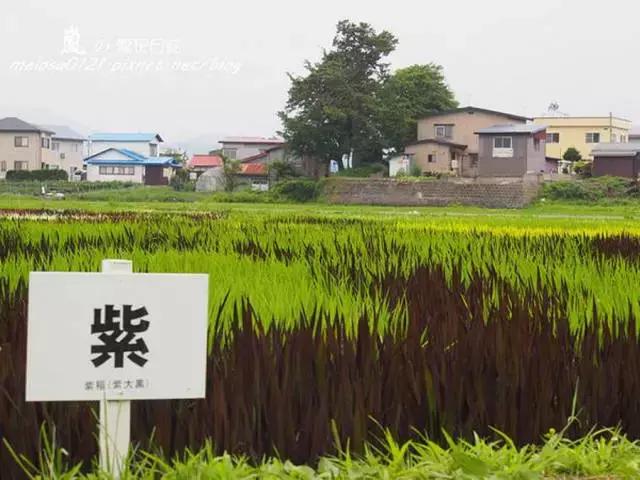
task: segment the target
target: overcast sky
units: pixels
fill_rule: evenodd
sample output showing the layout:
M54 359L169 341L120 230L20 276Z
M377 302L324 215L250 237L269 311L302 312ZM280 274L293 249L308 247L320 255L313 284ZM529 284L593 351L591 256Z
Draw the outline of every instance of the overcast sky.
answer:
M442 65L447 79L460 103L528 115L540 115L552 101L558 101L561 111L574 115L618 115L640 123L640 105L637 82L640 70L634 54L640 38L638 22L640 6L636 1L542 0L527 3L513 0L421 1L324 0L320 2L296 1L175 1L111 0L104 2L81 0L21 0L0 5L0 116L17 116L34 123L66 123L85 131L157 131L170 142L188 142L198 149L224 135L272 135L280 127L276 113L285 103L289 81L285 72L302 73L304 59L318 60L324 47L329 47L339 19L370 22L377 30L387 29L399 38L399 46L390 59L393 69L432 61ZM41 71L29 71L29 62L36 62Z

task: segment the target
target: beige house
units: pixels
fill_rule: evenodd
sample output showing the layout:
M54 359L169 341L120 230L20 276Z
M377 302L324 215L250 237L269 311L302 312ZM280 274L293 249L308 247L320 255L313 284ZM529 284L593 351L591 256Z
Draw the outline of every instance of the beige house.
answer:
M405 154L412 156L413 164L421 169L422 172L450 174L455 174L460 165L459 164L464 157L467 146L439 139L425 139L413 143L405 147Z
M503 124L525 124L531 119L527 117L491 110L469 106L445 112L432 115L419 119L417 129L417 141L405 148L405 153L414 155L414 163L427 172L449 173L453 175L470 176L477 176L477 169L479 146L477 131L491 126Z
M54 153L51 149L53 132L45 128L24 121L15 117L7 117L0 120L0 178L5 178L8 170L37 170L51 167L56 168L56 158Z
M546 116L534 118L534 123L547 126L546 156L558 160L562 159L566 150L572 147L579 151L583 159L594 159L590 151L600 143L625 143L632 137L630 133L632 122L623 118L611 115L607 116L578 117L564 116Z

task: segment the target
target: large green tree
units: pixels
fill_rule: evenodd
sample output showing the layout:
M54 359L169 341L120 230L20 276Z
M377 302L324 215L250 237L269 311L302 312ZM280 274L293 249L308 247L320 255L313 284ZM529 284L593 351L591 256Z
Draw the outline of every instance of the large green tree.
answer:
M305 62L306 76L289 75L291 82L289 97L284 110L279 113L284 129L282 133L293 151L298 154L308 154L326 161L339 158L353 148L355 161L372 161L378 157L384 142L384 135L380 128L378 98L380 87L388 76L389 65L383 61L395 48L398 40L388 31L376 32L369 24L344 21L338 23L331 50L324 52L321 60L317 63Z
M415 140L417 131L417 120L426 115L451 109L458 106L453 93L447 84L441 66L431 63L426 65L414 65L398 70L384 82L381 89L379 106L380 125L384 138L384 142L387 148L392 147L401 152L403 146Z
M445 81L441 66L433 64L413 66L399 70L391 76L385 59L396 47L397 39L388 31L376 32L369 24L344 21L338 23L331 50L324 51L321 60L315 63L305 62L306 74L301 76L288 75L291 81L288 100L283 111L279 113L284 128L282 133L293 152L299 155L309 155L322 160L338 159L353 148L355 163L379 161L384 149L393 147L399 152L405 144L415 139L417 119L422 116L455 107L457 103Z

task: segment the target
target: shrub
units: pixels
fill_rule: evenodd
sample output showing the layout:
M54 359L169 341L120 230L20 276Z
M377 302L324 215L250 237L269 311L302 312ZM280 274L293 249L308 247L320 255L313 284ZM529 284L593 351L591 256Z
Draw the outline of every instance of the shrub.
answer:
M50 181L55 180L60 181L60 180L64 181L68 180L68 175L66 171L58 169L47 170L44 169L40 170L34 170L30 171L26 170L10 170L6 172L6 181Z
M311 180L304 180L291 180L282 182L275 185L273 189L274 194L281 199L296 202L305 202L312 201L318 198L320 192L320 188L318 182Z
M170 185L174 190L179 191L195 191L195 181L189 179L190 172L187 169L183 168L177 170L175 175L171 177L170 181Z
M576 162L582 160L582 156L580 152L574 147L570 147L564 152L563 157L563 159L567 161Z
M584 178L592 178L592 162L584 162L580 161L574 163L574 171L579 177Z
M388 166L380 163L371 164L363 165L350 169L342 169L335 175L346 177L363 177L380 176L384 176L388 174Z
M638 189L636 182L624 178L616 177L605 177L607 176L582 180L553 182L545 184L543 190L543 196L553 200L578 200L595 201L607 198L616 198L620 199L635 196Z
M422 176L422 170L419 166L414 164L414 165L411 166L410 171L410 175L415 177L419 177Z
M280 180L299 176L294 167L293 164L287 161L273 161L269 166L269 173L274 175L276 179Z

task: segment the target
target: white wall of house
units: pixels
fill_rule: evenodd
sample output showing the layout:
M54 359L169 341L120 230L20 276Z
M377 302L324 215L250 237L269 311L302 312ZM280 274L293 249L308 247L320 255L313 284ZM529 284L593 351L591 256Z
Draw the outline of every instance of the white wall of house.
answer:
M144 179L144 173L145 167L141 165L139 166L133 166L133 175L100 174L100 165L92 164L87 166L87 181L94 182L106 182L117 181L122 182L143 183ZM108 166L107 164L102 166Z
M70 178L74 171L82 169L84 156L84 142L79 140L53 139L51 148L53 157L52 164L57 166L57 168L65 170L69 174Z
M157 140L150 142L145 141L137 142L115 142L93 141L89 141L89 156L96 154L109 148L127 149L145 156L158 156L159 154L159 146ZM155 155L153 155L152 149L154 148L155 145Z

